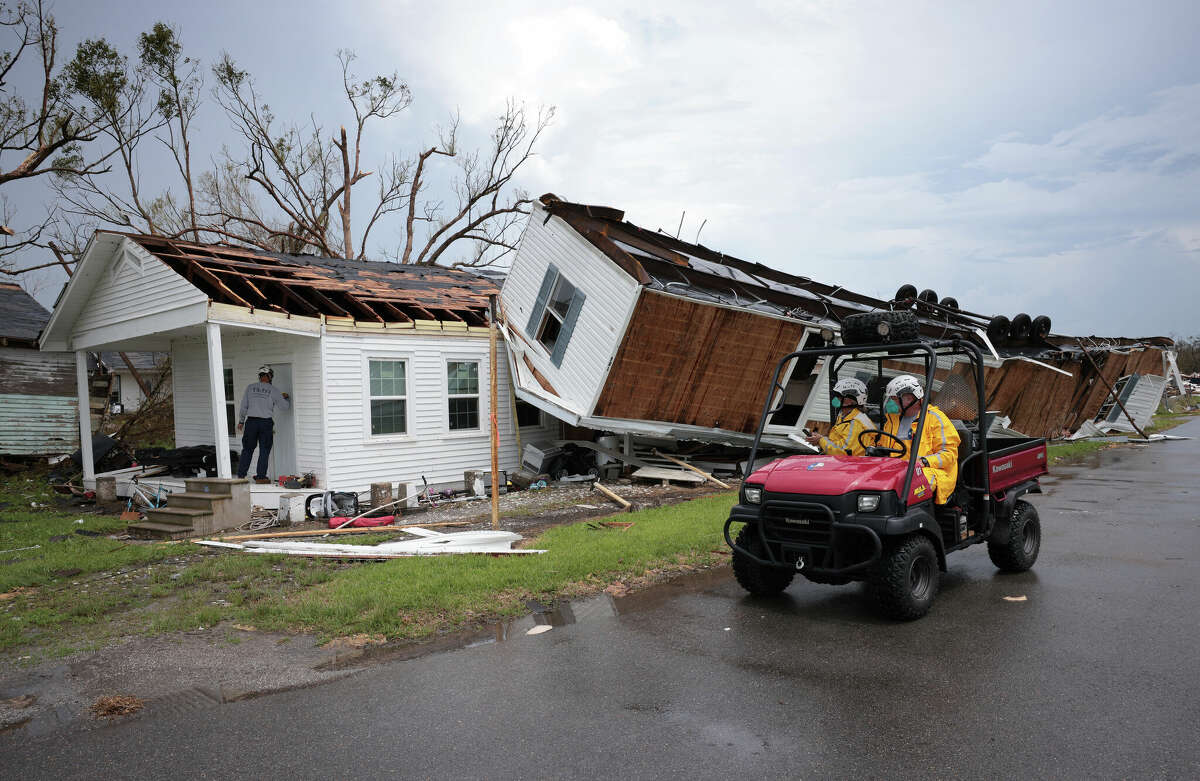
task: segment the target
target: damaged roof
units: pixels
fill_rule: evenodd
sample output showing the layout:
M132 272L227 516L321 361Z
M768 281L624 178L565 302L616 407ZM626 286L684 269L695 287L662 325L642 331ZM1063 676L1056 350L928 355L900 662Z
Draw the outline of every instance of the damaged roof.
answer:
M42 328L50 318L50 313L18 285L10 283L0 283L0 338L6 343L18 343L36 346L36 341Z
M416 265L276 253L241 247L198 243L142 234L120 234L128 237L173 269L215 302L309 317L324 315L380 323L406 323L421 320L457 321L476 326L486 325L490 296L500 292L492 280L464 271L433 265Z
M567 202L550 193L538 199L549 214L559 217L643 286L692 299L836 328L844 317L853 313L912 307L914 303L883 300L744 260L656 231L649 231L624 220L624 212L615 208ZM1129 338L1081 338L1051 334L1046 339L1030 339L1019 345L994 345L1003 354L1049 355L1054 353L1078 351L1083 344L1090 350L1150 346L1171 346L1173 341L1165 337ZM926 335L940 338L962 336L980 342L975 329L986 328L991 316L963 310L918 304L916 311Z

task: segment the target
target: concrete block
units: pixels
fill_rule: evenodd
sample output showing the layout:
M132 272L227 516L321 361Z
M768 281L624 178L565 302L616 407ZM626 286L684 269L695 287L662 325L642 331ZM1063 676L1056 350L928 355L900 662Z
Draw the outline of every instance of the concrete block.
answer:
M303 523L306 519L305 503L307 495L298 493L280 494L279 501L279 512L278 517L281 524L286 525L292 525Z

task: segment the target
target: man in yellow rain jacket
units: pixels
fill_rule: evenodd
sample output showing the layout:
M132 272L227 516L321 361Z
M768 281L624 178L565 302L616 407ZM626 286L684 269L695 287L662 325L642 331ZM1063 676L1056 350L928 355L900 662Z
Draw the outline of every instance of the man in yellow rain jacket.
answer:
M936 406L929 404L918 450L919 459L926 477L935 489L935 504L945 504L954 490L957 478L960 437L949 418ZM912 375L900 375L891 380L885 390L884 422L883 431L899 438L911 446L925 393L919 380ZM882 446L892 446L887 440L880 440Z
M865 454L865 450L859 439L861 432L875 428L875 424L862 410L860 405L866 401L867 391L865 384L856 378L851 377L838 380L832 389L831 406L835 413L835 419L828 437L814 434L806 438L809 443L819 448L821 452L826 454L860 456Z

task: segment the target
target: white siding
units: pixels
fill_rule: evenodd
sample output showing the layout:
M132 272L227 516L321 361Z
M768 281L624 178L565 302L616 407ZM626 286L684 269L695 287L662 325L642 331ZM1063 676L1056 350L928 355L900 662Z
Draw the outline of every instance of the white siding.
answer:
M581 414L590 415L639 293L638 283L561 219L553 216L546 222L546 211L536 202L519 248L503 287L501 296L509 327L526 335L532 345L525 353L551 383L570 407ZM587 296L560 367L554 367L547 352L525 330L549 264L554 264L567 280Z
M338 490L367 490L372 482L419 481L423 475L431 484L461 483L464 470L490 467L489 417L488 342L487 335L395 333L330 333L325 336L325 374L328 422L328 486ZM370 394L365 370L370 357L407 360L407 433L403 436L371 438L368 414ZM480 395L480 429L471 433L448 430L446 362L450 360L479 361ZM512 470L519 466L508 368L502 342L498 358L498 421L500 437L500 468ZM557 422L543 414L544 427L521 429L522 441L554 439L557 435Z
M226 367L232 367L235 410L246 387L257 379L257 369L262 364L287 363L292 365L293 385L291 393L296 439L296 467L299 472L313 471L324 484L325 454L322 415L322 378L320 368L320 343L318 338L292 336L270 332L234 332L222 328L222 350ZM177 446L214 443L208 381L207 348L205 343L197 338L172 342L172 362L174 391L174 414ZM240 451L241 443L236 431L230 431L230 446Z
M207 296L153 255L127 241L116 252L76 319L73 328L73 334L109 327L150 315L160 314L186 305L207 302Z

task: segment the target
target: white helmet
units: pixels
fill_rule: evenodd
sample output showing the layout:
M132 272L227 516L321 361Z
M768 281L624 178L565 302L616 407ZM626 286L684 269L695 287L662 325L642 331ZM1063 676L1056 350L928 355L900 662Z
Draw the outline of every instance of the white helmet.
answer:
M273 378L274 373L272 368L268 365L261 365L258 370L258 374L261 375L265 374Z
M924 395L923 389L919 380L915 377L911 375L900 375L889 381L885 391L885 398L892 397L898 397L902 393L910 393L917 399L922 399Z
M833 392L842 396L850 396L855 398L858 403L864 403L867 395L867 387L863 382L853 377L846 377L848 378L839 379L833 387Z

